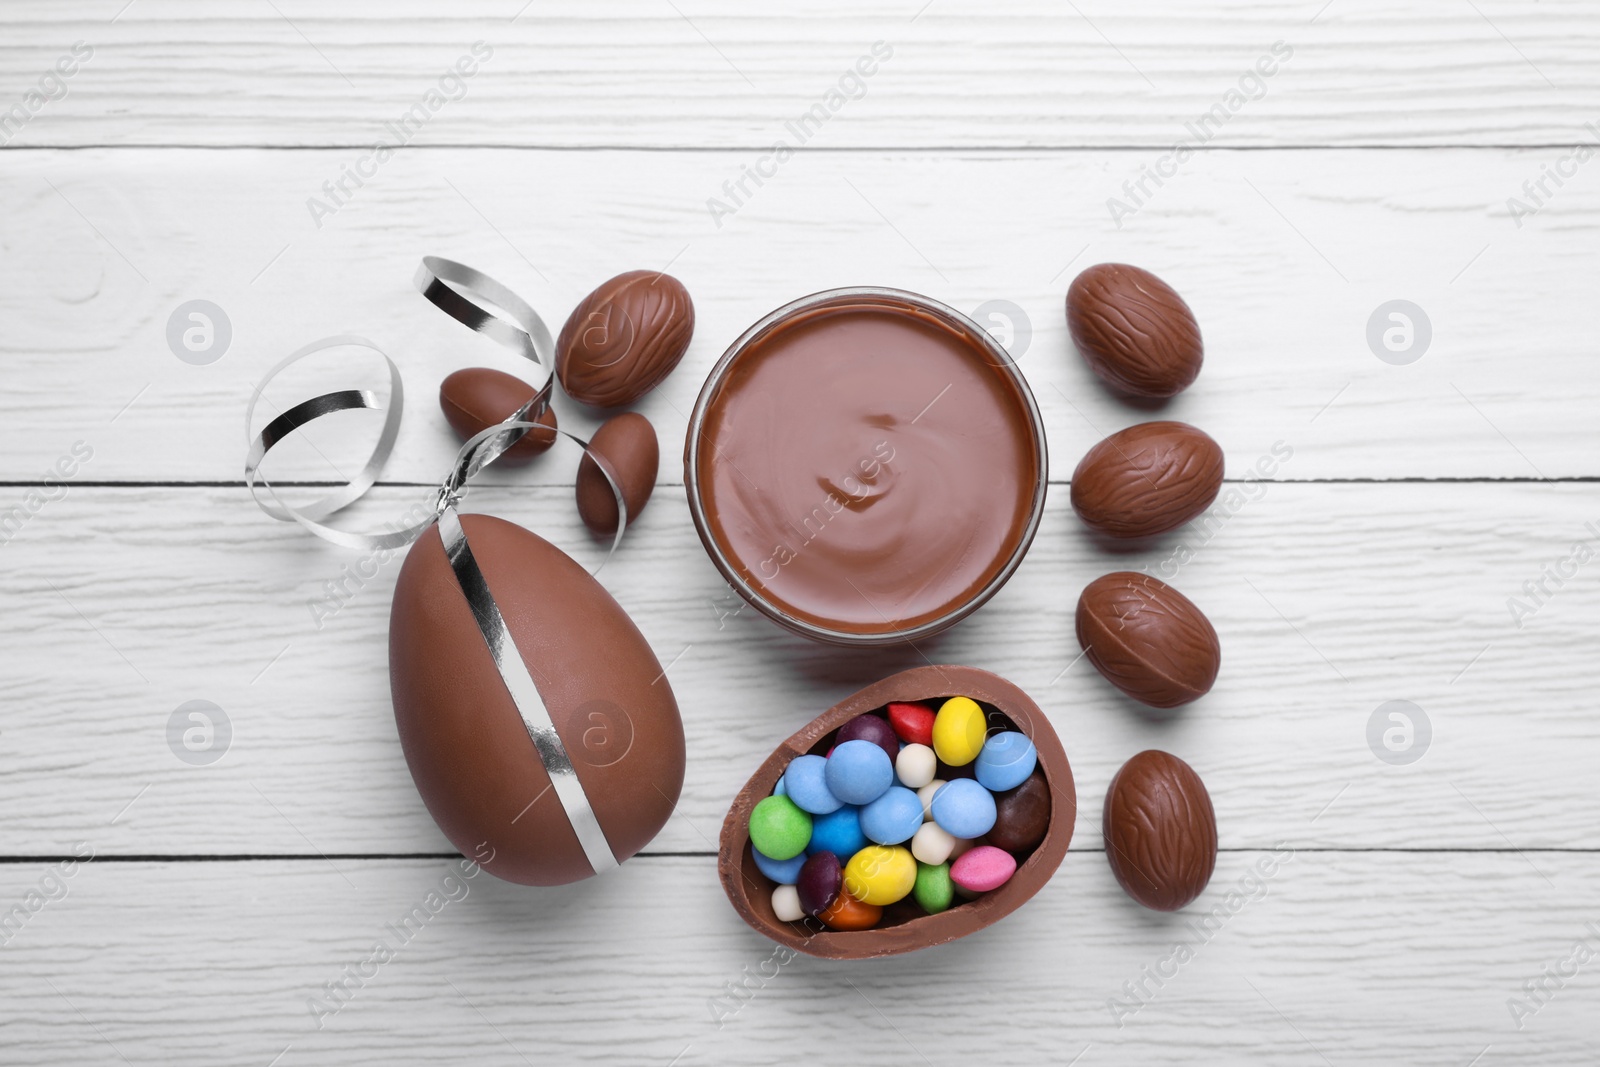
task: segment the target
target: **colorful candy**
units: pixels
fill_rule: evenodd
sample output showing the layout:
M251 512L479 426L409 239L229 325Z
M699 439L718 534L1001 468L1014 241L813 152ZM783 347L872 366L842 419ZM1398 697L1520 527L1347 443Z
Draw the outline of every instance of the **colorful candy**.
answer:
M937 778L917 790L919 800L923 807L923 816L925 821L931 821L933 817L931 809L933 798L946 783L943 779Z
M1030 738L1014 729L989 734L985 710L969 697L944 699L937 713L922 704L894 703L884 712L856 716L837 731L823 755L808 754L793 758L777 781L773 794L756 804L750 815L750 837L756 868L777 884L772 896L773 913L784 923L817 919L834 931L865 930L881 922L884 908L910 897L930 916L1004 885L1048 830L1052 804L1048 784L1037 769L1037 754ZM937 779L941 766L951 779Z
M800 906L805 914L816 916L825 911L834 901L843 886L843 869L837 856L830 852L819 852L807 859L796 880Z
M1024 852L1038 846L1043 840L1049 827L1052 806L1049 788L1042 775L1036 772L1018 787L996 796L997 815L995 824L988 834L989 843L1013 853Z
M936 914L949 908L953 900L953 886L950 874L950 866L944 863L938 864L919 863L913 894L918 904L929 914Z
M883 906L895 903L908 895L914 886L917 866L909 850L900 846L869 845L852 856L844 868L844 888L848 894L864 903Z
M935 721L934 713L922 705L907 703L890 703L887 709L888 721L896 735L908 744L918 744L931 747L933 726Z
M778 920L788 922L799 921L806 913L802 910L796 886L787 884L776 886L772 896L773 911Z
M1033 742L1023 733L1012 731L1005 731L988 736L977 758L975 770L977 781L992 792L1000 792L1020 786L1037 766L1037 755Z
M783 776L789 798L801 809L813 815L826 815L838 810L844 802L835 797L828 787L825 779L826 759L816 755L803 755L791 761Z
M937 770L937 757L931 747L918 743L908 743L898 754L895 761L895 772L900 784L912 789L919 789L933 781Z
M983 747L987 725L983 711L977 703L966 697L954 697L945 701L936 716L932 732L932 745L940 760L952 767L964 766L975 760Z
M920 864L938 865L946 862L954 849L956 839L936 823L928 822L921 825L912 838L910 848L914 857Z
M835 740L836 747L852 740L865 740L873 742L882 748L891 761L895 760L899 750L899 740L891 726L886 720L875 715L865 714L850 720L838 729Z
M911 789L897 785L889 788L882 796L860 809L860 827L869 840L885 845L895 845L909 841L923 823L921 803Z
M758 849L752 848L753 858L759 870L770 879L779 884L790 884L795 882L805 861L804 854L784 860L777 860L764 854Z
M847 805L830 814L814 818L811 840L807 847L808 854L829 850L837 856L849 857L869 843L860 826L858 807Z
M996 805L992 794L974 779L956 779L949 782L934 795L931 808L934 821L954 837L970 839L985 835L994 825L996 817Z
M973 848L950 865L950 877L957 887L975 893L989 892L1000 887L1015 873L1017 866L1015 858L1002 849L987 845L982 845Z
M834 929L844 931L865 930L875 926L882 916L882 907L865 903L855 898L847 891L841 891L831 906L818 916L823 923Z
M775 860L788 860L800 855L810 840L813 820L788 797L769 796L756 804L750 816L750 838L755 850Z
M894 769L890 758L878 744L868 740L854 739L838 744L826 760L825 779L829 791L844 803L864 805L878 798L894 783Z

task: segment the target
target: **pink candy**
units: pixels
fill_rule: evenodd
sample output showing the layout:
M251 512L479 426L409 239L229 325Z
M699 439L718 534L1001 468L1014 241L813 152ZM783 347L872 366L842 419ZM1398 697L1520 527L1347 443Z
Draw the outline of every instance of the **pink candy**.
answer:
M1016 861L1010 853L993 846L983 845L971 849L956 859L950 869L951 880L958 886L969 891L981 893L996 889L1005 883L1015 872L1017 866Z

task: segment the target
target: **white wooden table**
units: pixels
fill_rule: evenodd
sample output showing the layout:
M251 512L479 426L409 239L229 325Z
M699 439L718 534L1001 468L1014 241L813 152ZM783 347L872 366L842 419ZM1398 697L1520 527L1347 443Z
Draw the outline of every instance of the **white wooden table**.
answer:
M1047 0L820 0L778 14L735 0L322 3L87 0L0 8L0 109L21 103L0 156L0 513L21 507L0 548L0 942L0 1061L7 1064L778 1063L1594 1063L1600 1031L1600 747L1594 636L1600 619L1600 364L1594 336L1600 165L1572 147L1600 142L1600 6L1572 0L1052 3ZM1046 415L1054 464L1049 512L1026 564L993 603L923 652L996 670L1029 690L1049 713L1074 763L1082 806L1073 849L1050 886L1011 919L962 943L875 964L782 963L722 898L713 844L730 797L773 744L848 691L921 658L814 648L738 607L694 538L675 458L698 383L729 340L768 309L817 288L863 283L910 287L964 308L1010 300L1032 321L1022 363ZM554 891L450 879L457 859L413 791L389 712L385 641L392 563L320 622L310 606L358 558L265 518L242 489L243 406L265 367L308 340L345 330L371 335L400 362L412 400L397 452L364 515L391 518L441 476L455 445L432 397L449 369L508 361L419 300L409 275L429 252L488 270L558 323L590 286L626 268L670 268L694 293L700 324L685 364L645 405L668 454L651 508L602 576L670 667L690 742L683 802L649 851L606 878ZM1091 544L1067 507L1067 474L1094 439L1150 415L1109 398L1070 348L1060 304L1075 271L1100 260L1134 261L1168 278L1197 310L1208 346L1203 377L1167 410L1222 441L1235 478L1281 442L1293 456L1211 538L1181 532L1153 550L1115 558ZM1084 583L1116 567L1156 568L1181 543L1196 550L1176 581L1215 621L1226 653L1216 691L1169 720L1146 719L1076 658L1070 612ZM1201 771L1216 803L1223 853L1198 911L1235 909L1202 944L1185 917L1145 913L1116 888L1098 841L1101 796L1119 763L1146 746L1174 750ZM570 456L491 477L470 501L594 557L570 507ZM1432 725L1425 755L1394 766L1368 746L1369 720L1387 700L1413 701ZM213 301L232 325L228 350L206 366L176 358L168 318L194 299ZM1426 352L1402 366L1368 346L1368 319L1389 300L1412 301L1432 325ZM725 189L840 84L852 94L774 174L732 206ZM211 701L228 720L204 766L179 759L168 721L190 700ZM380 166L363 161L478 40L481 62ZM371 963L375 942L435 889L445 903L386 963ZM1202 151L1166 159L1198 117L1220 106ZM305 480L329 480L352 452L301 455ZM880 40L891 54L858 83L844 76ZM336 202L322 188L359 165L372 174Z

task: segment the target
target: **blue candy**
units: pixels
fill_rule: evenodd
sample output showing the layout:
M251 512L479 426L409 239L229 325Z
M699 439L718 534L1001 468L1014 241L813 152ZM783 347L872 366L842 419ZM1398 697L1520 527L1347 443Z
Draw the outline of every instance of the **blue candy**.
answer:
M997 816L996 805L991 793L976 781L969 779L955 779L940 788L933 798L931 809L934 821L944 830L958 839L971 839L981 836L993 828Z
M790 762L783 776L789 798L801 809L814 815L825 815L838 810L844 803L832 794L825 779L827 761L824 757L816 755L803 755Z
M782 796L787 795L787 784L784 777L781 775L773 790L773 795Z
M821 851L828 851L841 858L841 864L869 843L860 825L859 809L853 806L845 806L830 814L815 817L813 821L812 836L805 851L808 856Z
M758 869L769 878L780 885L795 884L806 858L804 853L788 860L775 860L752 848L753 856Z
M1026 735L1012 730L991 735L986 741L976 761L975 770L977 781L988 790L995 792L1005 791L1019 786L1031 775L1037 764L1037 756L1034 744Z
M903 786L893 786L880 797L861 809L860 818L861 829L867 837L878 844L889 845L900 844L910 839L923 823L922 805L915 792Z
M825 778L828 789L834 797L845 803L860 805L867 804L881 796L894 782L893 766L885 750L874 742L857 739L838 745L826 759Z

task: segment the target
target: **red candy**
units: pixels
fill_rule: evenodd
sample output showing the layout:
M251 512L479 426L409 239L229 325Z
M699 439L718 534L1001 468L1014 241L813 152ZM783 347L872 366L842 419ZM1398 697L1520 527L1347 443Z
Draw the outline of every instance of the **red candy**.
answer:
M888 708L888 720L896 735L908 744L920 744L932 747L932 735L935 713L922 705L909 703L889 703Z

